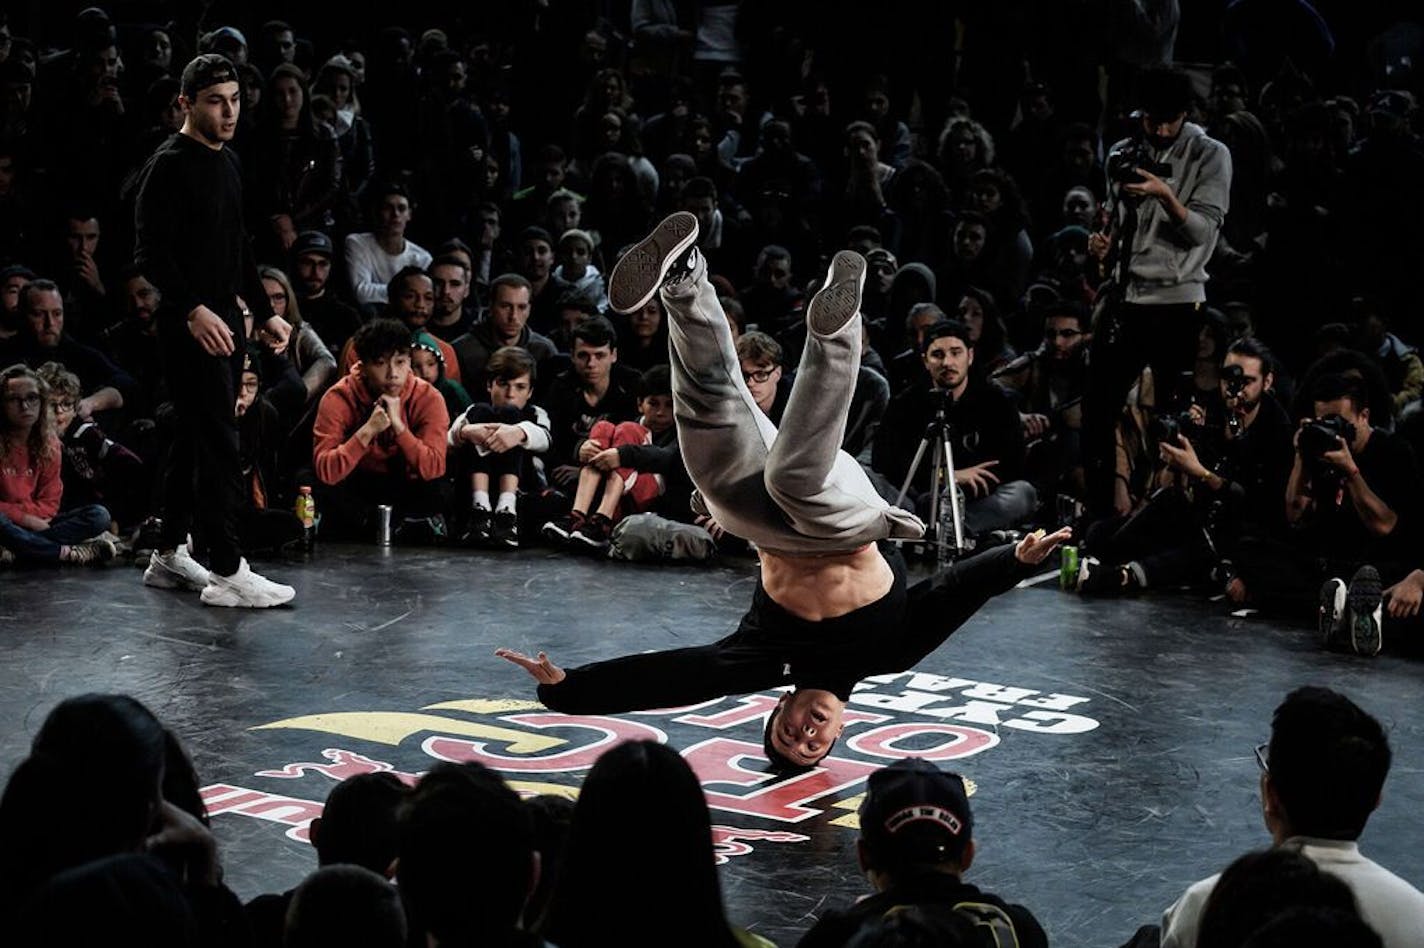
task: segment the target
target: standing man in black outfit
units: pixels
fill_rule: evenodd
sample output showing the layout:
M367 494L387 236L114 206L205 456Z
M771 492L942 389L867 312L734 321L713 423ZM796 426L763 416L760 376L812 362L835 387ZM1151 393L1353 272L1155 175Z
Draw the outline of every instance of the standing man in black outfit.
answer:
M236 154L225 146L236 132L242 92L233 64L221 55L205 54L191 61L182 74L179 101L185 115L184 126L158 149L146 165L136 207L136 265L163 294L158 316L160 348L179 419L163 485L162 533L143 580L156 588L200 590L205 605L260 608L285 604L295 596L292 587L272 582L251 571L239 548L237 521L242 495L239 437L235 409L246 338L239 296L256 312L255 322L268 345L281 352L288 342L288 324L271 313L244 228L241 169ZM209 552L211 571L196 563L185 541L191 525Z
M692 508L715 518L726 531L757 545L762 570L752 604L735 633L712 645L628 656L564 671L541 653L533 658L504 648L495 653L525 668L539 684L539 697L550 709L572 713L603 713L682 706L726 695L794 684L768 719L764 750L774 765L807 769L826 757L842 729L844 708L854 686L864 676L905 670L930 652L990 598L1006 590L1070 534L1036 532L1015 546L990 551L907 589L904 562L886 539L921 537L924 527L914 515L885 503L855 460L840 450L859 366L861 343L860 294L866 266L863 257L847 251L836 254L822 288L807 306L808 340L779 430L756 404L746 386L730 329L697 248L698 218L678 211L620 259L610 282L610 303L621 312L636 311L658 292L669 314L674 411L684 463L697 489Z

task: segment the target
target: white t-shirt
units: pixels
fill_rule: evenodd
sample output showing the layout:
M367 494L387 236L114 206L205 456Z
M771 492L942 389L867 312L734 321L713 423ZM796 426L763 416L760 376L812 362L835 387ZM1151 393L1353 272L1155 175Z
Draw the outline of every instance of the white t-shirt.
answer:
M1404 880L1359 854L1358 843L1294 836L1281 845L1297 849L1321 869L1345 882L1354 894L1361 917L1380 937L1385 948L1424 948L1424 894ZM1163 915L1161 948L1195 948L1201 915L1220 874L1193 884Z
M359 304L383 304L387 302L387 283L403 267L416 266L426 270L432 261L431 254L412 241L406 240L404 249L400 254L392 256L383 250L373 232L349 234L345 239L345 259L353 292Z

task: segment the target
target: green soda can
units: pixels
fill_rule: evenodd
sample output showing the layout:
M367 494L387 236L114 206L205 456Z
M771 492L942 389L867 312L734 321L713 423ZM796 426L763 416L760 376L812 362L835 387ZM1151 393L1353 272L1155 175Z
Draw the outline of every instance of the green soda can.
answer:
M1076 589L1079 569L1079 549L1075 546L1069 545L1061 548L1060 565L1060 588L1066 591Z

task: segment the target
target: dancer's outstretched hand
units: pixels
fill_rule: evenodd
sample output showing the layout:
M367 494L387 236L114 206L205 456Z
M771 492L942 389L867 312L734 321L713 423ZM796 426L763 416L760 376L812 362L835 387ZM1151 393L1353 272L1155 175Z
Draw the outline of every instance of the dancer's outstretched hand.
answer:
M1015 548L1015 556L1021 562L1028 565L1038 565L1058 546L1072 537L1072 527L1064 527L1053 533L1045 535L1040 529L1024 537Z
M500 648L494 654L523 668L540 684L557 684L565 679L566 672L550 660L545 652L540 651L535 659L515 650Z

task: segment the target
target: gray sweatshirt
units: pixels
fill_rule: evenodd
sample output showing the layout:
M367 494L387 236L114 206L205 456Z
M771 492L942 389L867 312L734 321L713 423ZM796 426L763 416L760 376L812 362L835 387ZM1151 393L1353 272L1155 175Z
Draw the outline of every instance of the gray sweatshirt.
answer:
M1125 295L1126 302L1146 304L1195 303L1205 301L1206 263L1212 256L1229 204L1232 167L1228 147L1206 135L1201 126L1187 122L1171 147L1155 155L1156 160L1170 164L1175 171L1166 181L1189 212L1181 225L1172 220L1162 203L1151 197L1138 201L1138 226L1132 248L1129 279ZM1124 209L1116 183L1109 180L1109 204L1115 223L1120 226ZM1111 153L1126 147L1127 139L1112 146Z

